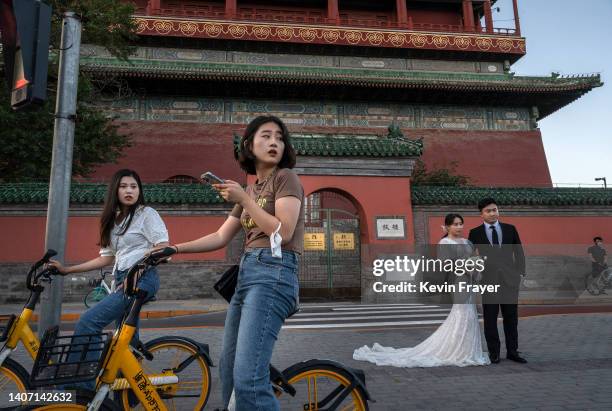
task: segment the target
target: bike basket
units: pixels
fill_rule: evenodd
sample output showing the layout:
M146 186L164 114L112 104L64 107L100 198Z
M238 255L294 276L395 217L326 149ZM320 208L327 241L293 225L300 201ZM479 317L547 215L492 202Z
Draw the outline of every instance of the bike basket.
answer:
M5 341L7 338L12 325L17 317L13 314L11 315L0 315L0 342Z
M45 332L31 374L30 383L35 387L81 382L95 379L98 375L103 361L106 356L111 340L111 333L105 333L59 336L59 327L53 327Z

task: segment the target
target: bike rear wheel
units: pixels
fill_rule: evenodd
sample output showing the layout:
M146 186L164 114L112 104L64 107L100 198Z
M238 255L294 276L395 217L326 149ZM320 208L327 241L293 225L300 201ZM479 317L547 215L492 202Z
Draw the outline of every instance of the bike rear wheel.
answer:
M209 365L205 357L192 345L182 340L170 338L161 338L145 344L146 348L153 356L151 362L143 358L141 365L146 375L160 375L166 370L173 370L172 374L178 376L178 383L159 386L157 390L168 410L179 410L183 411L204 409L209 397L211 377ZM137 403L136 398L130 388L121 391L121 402L124 410L143 410L142 404Z
M99 302L108 295L108 293L103 287L99 286L90 291L85 297L84 302L87 308L91 308Z
M366 394L360 386L355 386L350 390L352 376L345 369L326 364L314 365L298 370L293 373L285 376L288 381L296 390L295 398L284 392L279 395L280 409L291 411L313 411L322 409L344 411L369 411Z

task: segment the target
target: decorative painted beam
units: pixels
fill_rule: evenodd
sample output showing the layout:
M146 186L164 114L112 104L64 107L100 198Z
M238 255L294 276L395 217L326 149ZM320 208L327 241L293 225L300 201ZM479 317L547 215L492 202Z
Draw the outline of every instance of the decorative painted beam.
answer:
M502 53L523 56L526 52L525 39L516 36L486 35L471 33L438 33L417 31L365 29L303 25L246 23L231 21L207 20L193 20L174 18L137 17L135 19L138 35L185 37L197 38L239 40L266 41L286 43L301 43L377 47L440 50Z

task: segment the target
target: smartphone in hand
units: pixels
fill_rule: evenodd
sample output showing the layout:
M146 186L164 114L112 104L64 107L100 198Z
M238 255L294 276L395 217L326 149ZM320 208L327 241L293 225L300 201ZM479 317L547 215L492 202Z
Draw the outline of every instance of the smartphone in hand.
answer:
M222 184L226 182L211 172L209 171L201 175L201 179L206 183L211 184Z

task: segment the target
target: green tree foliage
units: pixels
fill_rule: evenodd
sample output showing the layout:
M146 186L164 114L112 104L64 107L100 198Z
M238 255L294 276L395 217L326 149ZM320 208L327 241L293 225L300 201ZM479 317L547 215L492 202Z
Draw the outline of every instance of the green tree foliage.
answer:
M132 44L136 37L132 17L134 10L133 5L119 0L49 0L53 9L50 59L47 103L37 110L13 112L10 107L10 99L4 80L0 85L0 181L19 181L47 179L50 172L51 156L53 140L54 114L57 85L58 62L62 24L62 14L66 11L74 11L82 20L82 43L102 45L114 56L121 59L127 59L134 49ZM86 177L91 174L98 165L116 161L123 149L130 145L129 137L119 133L116 125L104 114L91 105L95 95L92 91L92 83L85 74L80 73L73 160L73 175ZM0 63L0 76L4 77L4 72Z
M0 180L7 181L20 180L20 181L48 179L50 171L54 123L54 99L49 100L40 110L12 112L7 89L3 86L0 90L0 141ZM129 138L118 133L117 128L103 113L80 101L78 106L73 156L73 176L89 176L98 165L116 161L125 147L129 146Z
M411 179L412 185L427 185L450 186L465 186L469 185L469 177L456 174L457 162L451 162L448 168L439 168L429 171L423 161L419 159L416 162Z
M63 12L72 11L82 18L82 44L95 44L105 46L113 56L126 60L134 50L134 46L130 43L136 39L135 24L131 17L135 11L132 3L119 0L51 0L47 2L52 6L53 11L52 32L52 45L55 49L59 49L61 34Z
M412 185L465 186L469 185L469 177L456 174L457 162L454 161L449 164L448 168L437 168L428 172L425 162L417 158L411 178ZM392 123L388 127L388 138L402 139L406 139L406 138L398 125Z

